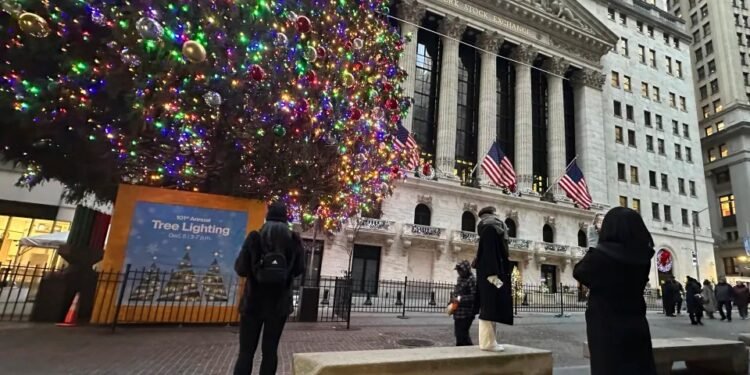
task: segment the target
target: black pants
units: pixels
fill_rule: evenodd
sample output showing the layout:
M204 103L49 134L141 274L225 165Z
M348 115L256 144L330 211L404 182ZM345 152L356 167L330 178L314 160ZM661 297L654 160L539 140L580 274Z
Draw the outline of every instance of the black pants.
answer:
M701 324L701 321L703 316L703 312L701 308L696 308L691 311L689 311L689 316L692 324Z
M723 302L718 302L718 310L720 315L722 319L723 320L727 319L727 320L731 321L731 317L732 305L730 301L721 301ZM725 311L726 309L726 313L725 315Z
M739 313L742 319L743 318L747 318L748 314L748 304L738 304L737 307Z
M250 375L253 367L253 361L262 330L263 332L263 338L261 347L262 351L262 358L260 370L260 375L272 375L276 374L278 360L277 351L282 332L287 318L286 316L281 317L263 318L255 316L248 316L242 315L240 323L239 346L240 346L239 355L234 370L234 375Z
M663 307L664 311L667 316L673 316L675 312L675 304L671 299L665 298L663 300Z
M454 320L454 329L456 340L456 346L472 346L473 344L470 335L470 328L473 322L474 318L472 316L471 318L457 319Z
M675 302L675 309L677 314L681 314L682 305L683 301L683 299L677 299Z

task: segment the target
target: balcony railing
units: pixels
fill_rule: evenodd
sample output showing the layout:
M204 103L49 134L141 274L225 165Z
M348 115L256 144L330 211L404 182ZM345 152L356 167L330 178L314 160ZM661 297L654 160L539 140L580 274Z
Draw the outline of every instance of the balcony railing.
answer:
M428 238L437 239L442 239L442 235L445 229L436 227L414 224L404 224L403 234L408 236L412 236Z
M452 241L455 242L467 243L474 244L478 244L479 240L479 236L476 232L460 231L453 231Z
M358 224L360 230L378 231L389 232L393 230L395 223L394 221L388 221L379 219L371 218L360 218Z

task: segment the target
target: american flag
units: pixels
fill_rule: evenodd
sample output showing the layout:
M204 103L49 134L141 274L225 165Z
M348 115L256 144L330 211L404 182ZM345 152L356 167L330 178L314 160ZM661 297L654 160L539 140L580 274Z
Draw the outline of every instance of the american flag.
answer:
M559 183L560 187L564 190L569 198L570 198L583 209L590 209L592 202L592 198L589 192L588 187L582 172L578 166L575 160L568 166L565 175L560 179Z
M506 188L512 191L515 191L517 182L515 172L511 163L507 156L502 151L497 142L493 142L493 144L488 152L482 161L481 166L490 179L495 185Z
M410 132L400 123L398 123L398 127L396 137L393 143L400 149L406 150L409 154L409 157L407 167L409 170L413 170L419 165L420 159L418 146L414 138Z

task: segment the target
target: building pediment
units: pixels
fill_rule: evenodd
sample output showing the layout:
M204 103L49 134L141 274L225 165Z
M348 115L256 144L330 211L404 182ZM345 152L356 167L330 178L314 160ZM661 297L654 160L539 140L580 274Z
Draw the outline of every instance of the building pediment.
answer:
M433 10L440 14L453 14L465 19L470 25L484 29L497 29L506 40L513 40L518 43L527 43L557 51L573 60L582 60L598 67L601 58L617 43L618 37L577 1L573 0L418 0L427 10ZM414 2L406 0L404 6Z

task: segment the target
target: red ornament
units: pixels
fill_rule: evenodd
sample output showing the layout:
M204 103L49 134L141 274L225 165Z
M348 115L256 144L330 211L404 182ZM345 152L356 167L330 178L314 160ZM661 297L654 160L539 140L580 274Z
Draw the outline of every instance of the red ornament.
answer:
M425 163L422 167L422 174L426 176L431 176L432 174L432 167L430 163Z
M317 46L316 52L318 56L319 59L325 58L326 54L326 50L324 47L320 46L318 48Z
M347 51L352 50L353 46L351 42L349 41L347 41L344 46Z
M250 74L252 78L256 81L260 81L264 79L266 74L262 67L258 65L252 65L250 68Z
M312 27L310 19L305 16L298 16L295 22L297 30L302 33L306 33L310 31Z
M354 120L355 121L359 120L362 116L362 112L361 110L357 108L353 108L350 112L350 119Z
M306 73L306 77L308 84L313 85L317 84L318 82L318 78L316 72L313 70L311 70Z
M390 83L386 82L384 83L383 84L383 90L387 92L389 92L393 90L393 86Z
M359 61L356 61L352 66L352 71L357 72L363 69L363 63Z
M398 102L396 99L390 98L385 101L385 105L386 109L391 110L395 110L399 108Z

